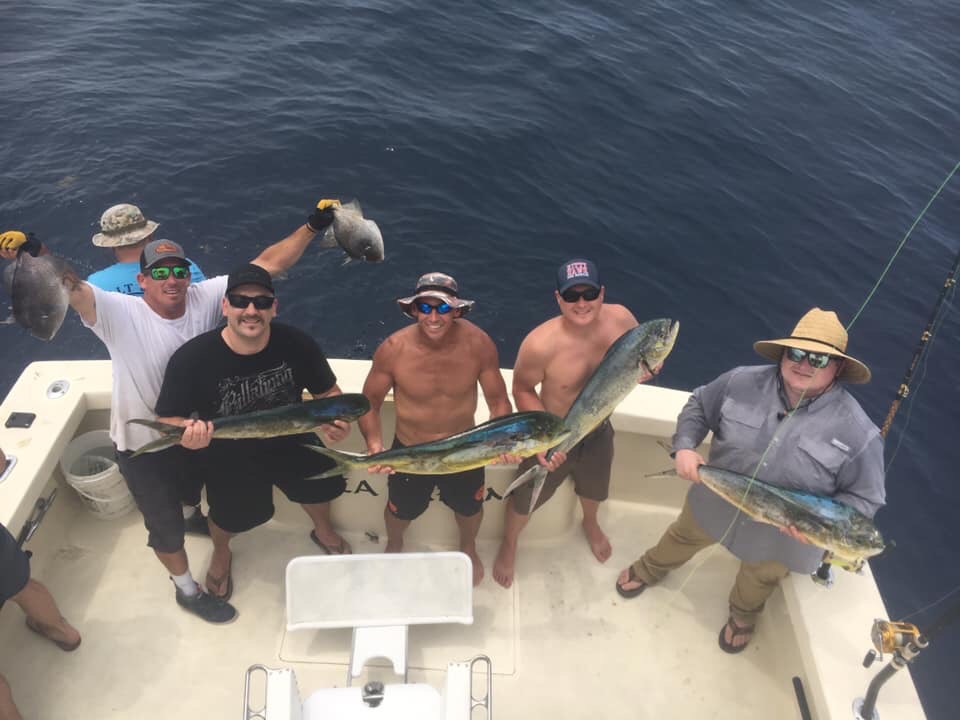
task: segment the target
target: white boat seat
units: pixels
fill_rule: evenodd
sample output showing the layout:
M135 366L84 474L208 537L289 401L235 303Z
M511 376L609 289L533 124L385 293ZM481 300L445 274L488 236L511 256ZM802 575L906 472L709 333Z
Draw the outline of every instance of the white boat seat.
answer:
M353 628L353 643L347 681L348 686L361 674L368 660L381 657L390 661L396 674L407 677L407 642L409 625L448 623L472 624L472 565L468 555L458 552L378 554L297 557L287 564L286 575L287 630Z

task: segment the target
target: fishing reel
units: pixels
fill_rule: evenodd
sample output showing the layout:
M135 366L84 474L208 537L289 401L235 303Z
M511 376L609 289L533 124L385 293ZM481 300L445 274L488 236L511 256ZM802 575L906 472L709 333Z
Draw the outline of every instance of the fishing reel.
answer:
M815 583L830 588L834 581L832 571L832 566L836 566L853 573L858 574L862 574L864 565L866 561L862 558L855 560L842 559L838 557L832 551L825 551L819 568L810 576Z
M899 650L903 650L909 644L919 645L920 630L914 624L876 619L871 629L871 640L874 646L866 655L863 662L863 667L868 668L877 660L883 660L883 653L892 654Z

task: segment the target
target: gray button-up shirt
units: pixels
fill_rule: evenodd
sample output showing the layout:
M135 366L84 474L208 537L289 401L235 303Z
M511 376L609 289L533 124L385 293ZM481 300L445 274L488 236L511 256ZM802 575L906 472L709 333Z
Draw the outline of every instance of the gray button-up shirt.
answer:
M883 438L857 401L838 383L808 405L800 407L791 417L782 417L785 411L778 392L777 366L737 367L695 390L678 417L677 431L673 438L673 450L696 448L711 430L714 434L708 460L711 465L757 478L771 484L830 497L851 506L870 517L885 503ZM823 554L822 549L792 539L773 526L752 520L699 482L688 491L688 502L699 525L742 560L749 562L778 560L795 572L814 572Z

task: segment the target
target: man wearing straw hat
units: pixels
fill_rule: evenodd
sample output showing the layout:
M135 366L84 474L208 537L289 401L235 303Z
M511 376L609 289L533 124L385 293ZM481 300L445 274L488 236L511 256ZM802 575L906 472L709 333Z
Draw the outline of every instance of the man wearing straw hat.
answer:
M842 387L841 382L860 384L870 381L870 370L847 352L847 333L834 312L813 308L804 315L787 338L755 342L754 351L777 365L733 368L708 384L696 389L680 414L672 445L677 474L693 483L678 519L668 528L658 543L619 575L615 590L624 598L633 598L718 540L742 561L729 600L729 618L719 635L720 648L729 653L740 653L748 644L766 600L788 572L812 573L818 566L824 551L808 542L795 527L784 530L754 521L698 481L698 467L706 462L695 450L710 430L714 433L708 463L790 489L826 496L850 506L870 517L884 504L883 441L879 431L854 398Z

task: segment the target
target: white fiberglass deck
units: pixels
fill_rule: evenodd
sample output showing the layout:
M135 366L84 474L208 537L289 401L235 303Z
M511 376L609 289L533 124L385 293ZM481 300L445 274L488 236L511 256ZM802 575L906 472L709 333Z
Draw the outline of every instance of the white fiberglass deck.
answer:
M514 586L505 591L490 574L504 520L501 501L488 499L478 547L487 575L473 591L473 624L411 625L409 631L409 680L442 688L447 664L485 653L493 662L493 717L505 718L800 718L791 679L801 676L815 719L851 718L850 706L879 668L862 669L872 619L886 615L871 577L837 573L837 584L829 591L800 576L791 576L771 598L752 643L742 655L728 656L716 644L737 562L724 550L707 551L655 588L632 600L621 599L612 589L618 572L658 538L675 516L687 484L676 480L646 480L643 475L670 465L655 441L668 435L686 394L642 386L614 416L617 438L612 497L601 510L601 522L612 540L613 556L603 566L594 559L580 531L578 506L568 485L534 517L523 536ZM290 559L315 553L305 513L283 500L273 521L233 540L236 620L227 626L209 626L176 606L173 587L148 547L138 513L107 522L91 516L68 488L64 487L29 547L34 553L33 574L52 590L64 613L84 635L79 651L66 654L26 630L19 607L9 602L0 614L0 667L25 718L169 718L240 719L245 671L252 665L294 668L303 698L319 688L345 686L352 630L286 631L284 573ZM0 428L0 445L20 458L15 472L0 485L0 512L15 535L38 497L61 480L55 462L72 435L106 425L109 394L108 363L37 363L29 367L0 408L0 415L14 410L38 412L33 433ZM334 503L334 521L359 554L383 551L383 478L352 477L346 494ZM436 502L407 532L407 551L456 550L453 516ZM908 673L900 673L881 693L879 707L883 720L924 717ZM204 578L211 550L209 539L188 535L187 547L194 576ZM340 361L333 363L345 392L359 387L367 365ZM54 380L69 375L72 393L57 401L36 398ZM502 491L512 471L488 469L488 486ZM388 682L400 681L384 663L369 669L367 677Z

